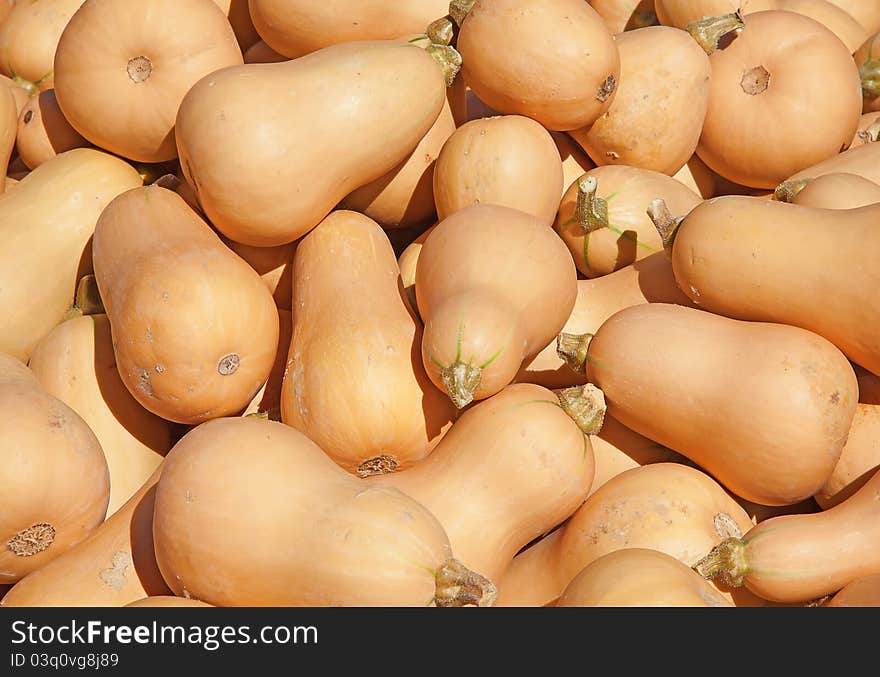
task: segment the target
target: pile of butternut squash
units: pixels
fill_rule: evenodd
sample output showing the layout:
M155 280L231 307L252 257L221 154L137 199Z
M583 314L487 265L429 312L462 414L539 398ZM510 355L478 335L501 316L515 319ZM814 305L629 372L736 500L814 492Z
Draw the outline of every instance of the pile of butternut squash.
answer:
M3 0L0 4L0 424L0 606L880 606L880 23L880 3L857 0L493 0L326 1L321 0Z

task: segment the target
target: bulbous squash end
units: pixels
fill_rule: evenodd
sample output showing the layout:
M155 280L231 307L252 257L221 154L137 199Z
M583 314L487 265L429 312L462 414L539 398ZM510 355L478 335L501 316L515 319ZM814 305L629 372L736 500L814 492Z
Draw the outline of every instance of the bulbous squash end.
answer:
M437 607L461 607L465 606L488 607L493 606L497 598L497 588L491 581L466 567L459 561L453 558L441 567L436 575L436 590L434 600Z
M607 409L604 394L597 386L587 382L587 384L555 391L561 407L575 422L585 435L597 435L601 430Z
M729 537L714 548L703 558L694 565L693 569L704 578L711 579L717 578L731 587L741 587L748 572L748 568L745 556L745 544L742 539L735 537Z
M482 372L481 368L457 360L457 361L441 370L441 380L448 394L456 408L461 409L473 401L474 394L480 384Z

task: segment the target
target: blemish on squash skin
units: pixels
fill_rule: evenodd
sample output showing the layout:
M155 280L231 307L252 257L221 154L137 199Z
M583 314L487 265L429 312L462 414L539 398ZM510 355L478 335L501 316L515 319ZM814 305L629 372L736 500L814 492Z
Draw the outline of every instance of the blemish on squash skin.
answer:
M234 374L238 369L240 365L240 356L234 352L230 354L226 355L220 359L217 369L220 374L224 376Z
M153 396L153 391L151 383L151 376L149 371L145 370L140 370L138 381L138 387L142 392L148 396Z
M38 523L20 531L7 542L7 549L17 556L22 557L27 557L35 555L46 550L54 541L56 534L54 527L50 524L45 522Z
M123 551L118 551L114 553L111 562L111 566L99 572L99 577L103 583L112 589L117 590L121 589L126 583L126 572L133 562L130 553Z

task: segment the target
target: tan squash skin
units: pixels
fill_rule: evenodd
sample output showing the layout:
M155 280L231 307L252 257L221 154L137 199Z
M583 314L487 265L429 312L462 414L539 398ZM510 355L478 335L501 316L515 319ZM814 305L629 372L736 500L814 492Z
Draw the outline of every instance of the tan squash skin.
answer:
M604 322L590 342L587 354L587 378L605 392L610 413L628 427L688 457L735 494L753 502L771 506L796 503L817 493L839 459L857 406L858 394L856 377L847 359L833 344L816 334L790 325L738 321L698 309L671 304L650 303L623 309Z
M414 239L403 251L398 258L398 266L400 271L401 283L407 299L413 312L421 322L421 317L418 310L415 288L416 270L418 259L424 242L436 226L436 222Z
M791 185L793 195L805 180L814 179L831 173L851 173L880 184L880 143L870 143L848 149L817 164L797 172L788 177L781 187L777 187L777 193Z
M671 264L664 252L657 252L602 277L577 281L577 295L574 307L561 332L573 335L594 334L605 320L616 312L626 307L651 302L675 303L689 306L694 304L678 287L673 276ZM556 337L532 360L524 364L516 378L518 382L537 383L549 388L562 388L586 383L586 376L581 369L577 371L567 364L557 351Z
M857 408L847 440L839 460L828 479L814 497L821 508L827 510L845 500L863 486L880 468L880 405L859 404Z
M498 580L519 550L563 521L581 505L590 491L595 467L590 435L585 435L570 415L563 410L556 395L548 389L533 384L513 384L464 412L429 457L409 469L375 478L376 482L395 487L418 501L432 512L444 526L456 557L466 566L493 580Z
M0 0L0 24L5 21L15 4L16 0Z
M856 51L853 56L856 64L859 68L862 80L863 96L863 113L867 113L880 111L880 84L877 80L880 75L880 31L872 34Z
M259 275L271 293L279 310L291 310L292 283L292 262L298 241L273 247L256 247L235 242L221 235L220 239L234 252L251 266Z
M661 551L642 548L625 548L600 557L584 568L566 587L555 606L560 607L734 607L732 603L683 562Z
M876 142L880 136L880 110L862 114L855 136L849 146L851 148L870 143Z
M340 202L340 208L361 212L378 223L384 228L406 228L429 222L436 217L435 202L435 169L442 147L457 129L448 97L437 119L412 152L399 165L383 176L355 190Z
M562 527L518 555L498 584L497 606L542 606L558 598L576 575L588 565L603 555L626 548L646 548L663 552L691 566L703 556L706 546L710 549L725 539L733 528L744 533L753 525L745 512L709 475L694 468L677 463L656 463L628 470L608 481L575 512Z
M160 463L172 445L170 428L168 422L146 411L131 395L121 380L116 365L109 321L104 314L76 316L60 324L41 340L31 355L29 365L38 380L47 392L61 400L79 414L95 434L104 452L110 472L110 499L107 514L111 515L137 491Z
M536 121L520 115L505 115L469 121L460 127L448 138L438 156L433 177L433 191L438 219L443 219L462 208L477 204L493 204L512 208L533 215L547 224L551 224L558 208L563 179L561 157L550 133Z
M652 201L661 196L674 214L685 214L702 201L699 195L670 176L649 170L620 165L609 165L592 169L570 185L559 204L554 224L555 229L567 246L580 273L588 278L601 277L661 250L664 245L647 211ZM581 183L586 179L595 179L596 187L594 201L599 203L594 207L587 207L587 215L578 215L577 205L583 191ZM600 210L607 210L607 218L603 214L598 221L594 215Z
M126 607L149 607L153 608L160 607L202 607L209 608L214 606L197 600L182 597L166 595L164 596L160 595L158 596L146 597L129 603L124 605Z
M685 165L697 147L707 109L710 89L711 69L708 55L685 31L665 26L652 26L626 32L615 37L621 64L620 85L610 108L590 126L569 133L581 145L597 165L626 165L655 171L672 176Z
M19 157L29 169L33 169L60 153L71 149L89 146L89 142L71 127L58 106L53 89L47 89L30 98L18 117L16 147Z
M422 33L431 22L446 15L449 5L449 0L408 0L404 3L387 0L349 0L345 2L320 0L250 0L250 13L255 26L263 40L274 50L291 58L312 52L337 43L389 39L412 33Z
M3 607L49 607L60 606L83 607L119 607L147 596L172 594L159 572L154 553L152 529L155 487L162 470L161 464L137 492L115 513L104 522L86 539L64 554L18 582L0 603Z
M0 74L0 83L10 89L16 102L17 110L19 114L22 111L24 107L31 98L29 93L10 78L4 75Z
M880 607L880 574L875 574L856 579L846 585L822 606L827 607Z
M673 269L679 287L700 306L714 313L745 320L783 323L802 327L827 338L853 361L880 374L880 334L876 329L880 316L880 303L873 292L880 280L875 281L877 268L873 263L880 243L875 234L880 204L849 210L825 210L748 197L733 196L709 200L691 211L676 231L672 252ZM860 270L858 281L847 275L827 275L828 270ZM834 300L818 304L817 299ZM870 149L871 145L852 150Z
M279 323L276 305L266 285L248 264L228 249L204 221L175 192L153 185L127 191L105 208L94 231L93 256L95 275L112 331L117 367L126 386L142 407L170 421L189 424L242 411L268 378L278 345Z
M260 40L246 50L243 55L244 63L274 63L287 61L290 59L272 50L264 41Z
M880 202L880 185L858 175L842 172L821 176L811 181L793 197L792 203L805 207L825 209L852 209Z
M393 606L460 605L461 601L442 586L453 556L446 533L434 515L413 499L392 487L370 486L339 467L312 441L290 426L254 417L214 419L190 431L168 454L157 490L154 517L155 552L161 572L177 596L188 596L219 606ZM471 599L491 605L495 591L488 581L478 579L483 598ZM254 533L264 534L266 538L254 539Z
M134 3L129 0L87 0L64 29L55 57L55 90L59 106L70 123L81 135L97 146L133 160L151 163L167 161L177 157L174 126L181 101L192 85L213 71L243 63L241 51L230 23L212 0L152 0L148 3ZM169 31L168 26L197 26L198 30Z
M0 193L5 192L5 183L9 164L15 144L17 129L17 106L14 96L9 88L0 87Z
M461 25L456 44L463 61L461 75L480 100L501 113L531 117L551 131L566 131L588 126L607 110L613 101L620 78L620 58L612 35L599 14L583 0L543 0L539 4L528 0L477 0Z
M401 295L398 267L388 237L374 221L356 212L336 210L300 241L294 260L293 281L293 327L281 397L282 421L306 434L343 468L360 476L403 469L424 458L434 448L457 415L450 400L430 382L421 364L422 331Z
M880 5L862 0L830 0L828 1L844 10L854 18L866 31L870 36L880 30Z
M27 367L12 356L0 352L0 410L7 421L3 428L3 443L0 447L0 491L4 497L0 526L0 584L12 584L50 562L86 538L105 519L110 491L110 476L100 443L88 426L71 408L45 391Z
M757 189L739 185L726 179L707 167L698 155L694 154L688 161L673 177L682 183L705 199L723 195L742 194L769 197L773 197L773 192L765 189Z
M654 11L654 0L589 0L589 4L600 14L611 33L615 35L624 31L636 29L657 24L658 20Z
M390 40L339 44L288 62L272 64L249 64L215 73L199 81L185 97L177 118L177 142L184 176L195 189L203 209L216 228L229 238L249 245L275 246L296 240L320 222L346 195L392 170L412 152L440 115L447 93L442 67L422 48ZM264 124L253 125L253 113L259 108ZM265 181L266 171L273 172L273 181ZM229 166L240 168L231 176Z
M287 356L292 336L292 315L290 311L279 309L279 341L275 359L267 381L260 389L242 413L243 417L252 414L265 416L271 420L281 421L281 398L283 378L287 361Z
M709 57L712 69L709 103L697 151L707 166L733 182L757 188L772 188L795 172L831 157L847 146L856 131L861 113L861 88L859 76L851 55L831 31L812 19L792 12L767 11L748 14L744 17L745 27L727 48L715 50ZM797 124L789 126L772 122L784 119L797 119ZM788 36L780 42L779 35Z
M743 585L755 594L770 601L787 602L808 602L836 592L849 583L859 578L880 573L880 470L855 493L833 508L812 514L780 516L758 524L741 538L731 538L715 548L694 567L705 577L718 578L733 586Z
M440 222L426 239L419 254L415 287L418 307L425 326L422 342L422 359L429 376L436 386L450 395L457 407L491 396L513 381L524 360L533 357L557 335L570 315L577 296L577 279L575 266L564 244L549 226L532 216L511 208L482 204L462 209Z
M26 2L18 2L0 26L0 72L16 80L30 92L53 88L53 62L60 36L70 19L83 3L83 0L30 0Z
M97 220L104 207L117 195L141 184L141 178L132 166L120 159L93 149L74 149L48 161L29 174L9 195L0 200L0 231L5 245L0 249L0 303L5 308L3 321L0 325L0 350L26 361L38 341L63 319L73 300L78 274ZM71 195L81 195L79 200L72 200Z
M231 25L242 52L247 50L261 39L251 19L248 0L212 0L221 9Z

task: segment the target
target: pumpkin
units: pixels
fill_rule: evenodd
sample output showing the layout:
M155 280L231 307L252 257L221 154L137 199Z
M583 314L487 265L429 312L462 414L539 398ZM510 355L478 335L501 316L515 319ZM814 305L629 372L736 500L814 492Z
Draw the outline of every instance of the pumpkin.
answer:
M880 573L858 578L852 581L839 590L826 602L821 606L830 607L880 607Z
M841 172L820 176L807 183L795 196L790 202L805 207L831 209L852 209L880 202L880 185L856 174Z
M514 379L524 360L532 358L558 334L571 312L577 295L576 269L565 245L548 225L533 216L508 207L481 204L461 209L439 223L426 239L419 254L415 285L418 309L425 325L422 340L422 360L433 383L447 394L459 409L471 402L493 395Z
M640 259L662 250L662 241L646 210L657 197L665 199L675 213L685 214L702 201L699 195L668 175L650 170L621 165L606 165L590 170L570 185L558 206L554 227L567 246L580 273L588 278L594 278L611 273Z
M863 113L875 112L880 111L880 31L873 34L858 48L853 56L859 71L863 96Z
M795 172L827 159L847 147L857 128L862 108L859 74L850 52L828 28L806 16L786 11L765 11L745 15L741 32L727 47L710 52L712 72L708 107L696 152L708 167L733 182L756 188L772 188ZM727 17L717 17L707 30L720 33L729 27ZM797 125L780 125L771 121L797 118ZM811 104L804 109L803 101Z
M86 538L105 519L110 491L110 479L106 460L98 439L79 415L64 403L44 390L29 369L13 356L0 352L0 409L7 421L3 430L3 443L0 447L0 490L3 496L4 509L0 518L0 541L4 546L0 553L0 584L14 583L52 561Z
M733 587L743 586L764 599L782 602L808 602L834 593L859 578L880 573L880 502L877 498L880 487L880 472L874 472L873 476L857 491L830 509L810 514L781 516L767 520L750 529L741 537L730 537L715 547L693 567L706 578L718 579Z
M609 412L629 428L676 451L697 463L734 494L753 502L771 506L796 503L815 494L829 476L842 451L858 403L857 379L848 360L831 342L807 330L785 324L740 321L695 308L675 304L651 303L627 307L607 319L589 341L586 357L586 377L605 392Z
M596 10L605 22L610 32L616 34L658 24L658 20L654 10L654 0L589 0L590 5Z
M139 403L149 411L170 421L189 424L242 411L268 378L278 345L279 322L276 305L266 285L249 265L227 248L213 231L175 192L153 184L124 192L104 209L95 228L93 255L95 276L111 327L117 367L124 384Z
M172 446L170 428L167 422L145 410L131 395L121 380L116 365L109 321L104 314L82 315L78 313L57 326L39 342L31 355L29 366L44 389L70 407L87 423L98 439L106 457L110 475L110 499L107 513L111 515L137 491L160 463Z
M533 215L549 225L556 215L563 181L562 161L555 142L548 131L535 120L519 115L503 115L469 121L455 130L442 146L438 156L433 176L433 192L437 217L441 220L458 210L471 205L486 204L505 206Z
M422 330L400 292L399 269L387 236L373 220L355 212L337 209L300 241L294 257L293 284L293 328L281 396L282 420L314 440L329 457L351 472L361 476L404 469L428 455L454 420L456 412L449 399L430 382L421 363Z
M519 550L563 521L581 505L590 491L595 467L590 439L601 428L605 410L601 392L589 385L558 394L533 384L513 384L464 412L429 457L408 469L372 478L376 482L396 488L420 502L444 525L457 560L493 581L499 579Z
M19 115L15 145L20 158L29 169L34 169L41 164L64 151L88 146L89 142L73 129L60 110L55 95L54 89L47 89L31 97Z
M860 403L857 407L846 443L838 461L829 477L814 497L821 509L829 509L845 500L863 486L880 467L880 439L877 434L880 430L880 406Z
M661 551L644 548L626 548L610 552L594 560L578 573L565 588L556 604L559 607L733 607L733 603L688 566L676 558Z
M600 15L584 0L547 0L537 3L526 0L477 0L465 16L452 15L460 27L455 45L462 58L461 75L479 99L500 113L529 116L551 131L569 131L590 125L606 111L613 102L620 79L620 59L614 38Z
M708 55L685 31L665 26L652 26L625 32L615 37L621 64L620 84L610 108L590 126L572 131L569 135L580 144L597 165L624 165L655 171L672 176L684 166L697 148L708 105L712 72Z
M116 607L152 595L167 595L171 594L160 573L154 554L152 528L156 484L163 468L161 464L133 496L84 540L63 554L19 581L0 603L3 607Z
M141 185L141 179L136 170L123 160L97 150L84 148L70 150L40 165L0 201L0 228L5 244L0 250L0 302L7 310L0 328L0 350L26 361L37 342L63 320L72 302L81 270L91 266L89 243L99 216L106 205L120 193Z
M453 556L446 532L433 514L406 494L387 486L369 486L334 463L314 442L291 426L254 417L212 419L188 432L167 455L157 489L153 528L157 562L166 581L176 595L192 597L219 606L435 606L492 605L495 595L493 583L462 565ZM272 538L254 539L254 533L272 534Z
M210 222L228 238L249 245L272 246L293 242L313 228L350 192L388 173L412 152L440 115L447 96L443 69L423 48L391 40L345 43L326 48L291 61L271 64L247 64L215 72L196 83L184 98L177 117L176 136L182 170ZM260 110L263 124L253 125L253 110ZM239 169L232 175L226 170L230 161ZM265 180L268 171L275 178Z
M243 63L241 51L229 22L213 0L155 0L149 3L133 3L128 0L86 0L67 25L59 40L54 64L56 97L62 112L73 128L95 145L132 160L154 164L177 157L174 129L176 115L184 95L198 80L218 69ZM194 30L168 30L169 25L198 27Z

